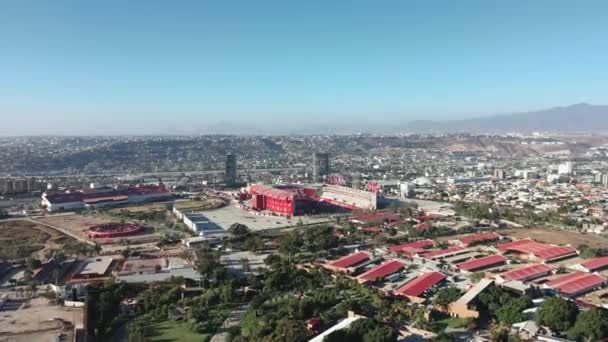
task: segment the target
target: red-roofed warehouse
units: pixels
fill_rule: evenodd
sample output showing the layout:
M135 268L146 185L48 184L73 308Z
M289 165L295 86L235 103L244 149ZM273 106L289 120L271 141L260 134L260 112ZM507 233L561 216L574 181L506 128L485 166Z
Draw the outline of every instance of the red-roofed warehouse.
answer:
M388 276L392 274L396 273L400 271L404 268L404 264L400 262L395 260L390 260L392 261L387 261L374 268L371 269L363 273L357 277L358 281L362 283L373 282L379 279L383 279Z
M470 260L454 265L462 271L473 272L492 267L504 264L507 260L504 256L498 255L492 255Z
M326 267L327 268L334 271L344 272L348 272L349 269L358 265L366 261L370 260L370 254L366 252L357 252L340 258L327 264Z
M409 298L414 302L422 302L425 300L421 296L427 291L433 287L437 285L447 278L445 275L439 272L429 272L423 274L411 281L395 290L393 294L400 296L405 296Z

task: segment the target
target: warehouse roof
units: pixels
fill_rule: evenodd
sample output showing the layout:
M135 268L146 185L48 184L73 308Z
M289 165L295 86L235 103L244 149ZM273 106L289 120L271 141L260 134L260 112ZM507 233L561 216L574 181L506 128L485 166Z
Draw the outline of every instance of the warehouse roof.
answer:
M580 272L576 272L562 276L544 284L545 287L552 288L561 293L572 296L578 294L585 292L602 285L606 283L607 279L597 274Z
M421 249L426 247L430 247L435 245L434 241L429 239L425 239L427 240L422 240L396 245L390 246L389 249L392 252L400 252L405 250L406 251L412 249Z
M604 268L608 267L608 256L603 256L605 257L599 257L590 259L580 264L583 266L587 269L591 271L593 271Z
M501 251L505 252L510 251L527 254L531 254L540 259L547 261L549 261L575 255L578 253L575 248L568 246L559 246L541 243L529 239L525 239L497 245L497 248Z
M506 280L515 280L524 281L536 278L544 275L550 272L554 268L544 264L536 264L522 267L505 272L499 275Z
M477 270L498 264L506 262L507 259L503 256L499 255L492 255L488 256L463 262L455 265L460 269L467 271L473 271Z
M340 258L328 264L333 267L340 268L348 268L353 266L362 262L370 259L370 255L366 252L357 252Z
M375 281L379 278L383 278L387 276L395 273L401 270L404 266L404 264L400 262L395 260L390 260L392 261L387 261L383 263L378 266L367 271L357 277L359 280L366 281Z
M501 235L498 234L494 232L490 232L492 233L485 233L468 235L459 239L459 240L463 245L467 246L472 243L484 241L490 241L497 240L501 238Z
M445 275L439 272L429 272L423 274L411 281L397 289L393 292L397 295L403 295L408 296L417 297L421 296L424 292L443 281L446 277Z

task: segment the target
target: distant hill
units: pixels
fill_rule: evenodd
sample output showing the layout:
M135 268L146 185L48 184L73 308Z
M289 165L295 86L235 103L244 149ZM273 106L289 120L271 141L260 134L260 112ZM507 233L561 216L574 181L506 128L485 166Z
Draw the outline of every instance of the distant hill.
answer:
M593 105L583 103L562 107L557 107L544 110L523 113L507 114L472 119L441 121L412 121L403 128L412 131L439 131L452 132L456 131L477 132L517 132L546 131L569 132L608 132L608 105Z
M235 123L228 121L222 121L200 127L197 123L180 126L180 130L171 131L172 133L191 134L261 135L287 135L291 134L312 135L323 135L364 133L397 134L406 132L413 133L425 132L448 133L459 132L482 133L498 133L515 132L528 133L536 131L545 132L576 133L586 132L593 133L608 133L608 105L594 105L582 103L572 105L522 113L505 114L466 119L438 121L424 120L394 123L389 119L363 124L358 122L296 124L283 126L279 124L252 122Z

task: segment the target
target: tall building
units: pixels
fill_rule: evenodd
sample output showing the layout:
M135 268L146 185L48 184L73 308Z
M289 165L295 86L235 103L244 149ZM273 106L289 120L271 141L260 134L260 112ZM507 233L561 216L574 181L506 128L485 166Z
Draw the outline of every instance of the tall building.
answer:
M494 178L502 180L506 179L506 172L502 169L497 169L495 170L494 171Z
M323 182L323 178L330 173L330 162L328 153L323 153L315 152L313 155L313 180L316 182Z
M602 178L603 180L604 173L600 172L597 172L595 175L595 179L593 180L597 183L601 183L600 184L602 183Z
M563 175L569 175L573 173L573 168L574 164L571 162L565 162L563 163L558 165L558 174Z
M228 185L235 185L237 182L237 166L236 155L234 154L228 154L227 153L226 158L225 183Z

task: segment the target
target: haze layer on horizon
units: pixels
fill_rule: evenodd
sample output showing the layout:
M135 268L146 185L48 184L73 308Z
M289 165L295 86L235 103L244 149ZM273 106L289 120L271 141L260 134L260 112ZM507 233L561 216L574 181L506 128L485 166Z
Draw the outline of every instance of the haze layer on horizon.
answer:
M194 133L221 122L239 125L253 124L288 131L299 125L339 124L364 125L380 121L404 122L421 119L456 119L545 108L579 102L606 103L608 72L608 27L605 23L607 1L518 0L501 3L486 1L345 1L182 1L178 2L128 1L7 1L0 11L0 91L1 135L72 134L129 134Z

